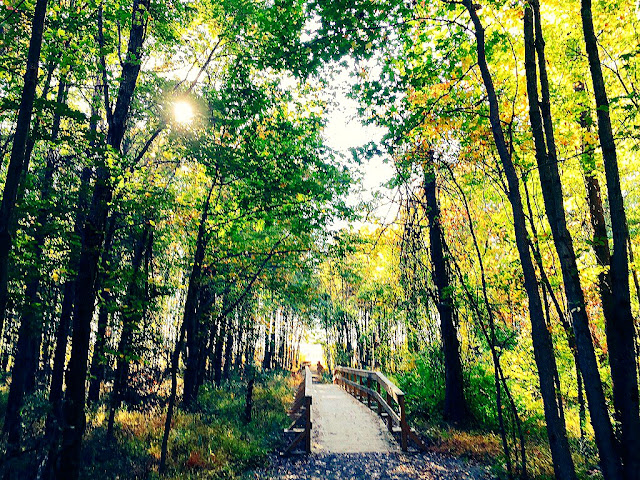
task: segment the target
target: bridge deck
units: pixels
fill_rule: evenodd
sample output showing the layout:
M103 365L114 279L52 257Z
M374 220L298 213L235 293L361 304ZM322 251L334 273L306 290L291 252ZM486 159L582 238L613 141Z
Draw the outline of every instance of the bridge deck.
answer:
M399 452L399 447L378 416L346 392L340 386L332 384L314 384L312 412L313 426L313 452L334 453L394 452Z

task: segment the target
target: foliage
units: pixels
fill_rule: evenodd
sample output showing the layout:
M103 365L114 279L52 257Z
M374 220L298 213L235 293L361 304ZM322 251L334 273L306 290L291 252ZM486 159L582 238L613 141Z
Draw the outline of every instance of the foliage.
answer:
M287 422L286 410L292 400L293 383L290 374L278 372L266 375L257 383L255 391L255 412L250 423L244 424L243 416L246 385L238 379L231 380L220 387L206 384L199 398L199 408L197 412L179 412L175 417L171 437L168 478L240 478L247 469L257 467L263 463L267 454L279 445L282 430ZM103 411L97 411L91 421L83 456L85 463L81 478L130 479L156 478L164 418L162 410L131 411L121 410L116 417L116 443L105 442L105 417Z

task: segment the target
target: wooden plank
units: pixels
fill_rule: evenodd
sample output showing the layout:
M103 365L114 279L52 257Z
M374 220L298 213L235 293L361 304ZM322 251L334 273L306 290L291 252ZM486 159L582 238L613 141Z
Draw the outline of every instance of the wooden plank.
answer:
M408 429L408 437L417 445L419 449L426 452L427 448L421 440L415 433L412 429Z
M404 393L384 375L379 372L374 372L380 385L384 388L387 393L391 395L394 400L399 403L399 397L404 397Z
M313 376L311 370L309 366L305 366L304 392L306 396L311 396L313 380Z
M342 366L338 366L333 370L336 372L360 376L365 379L370 378L378 382L393 398L397 402L399 397L405 394L383 374L381 373L382 372L351 368ZM343 378L346 376L342 374Z
M366 378L367 377L371 376L371 377L375 376L376 372L368 370L351 368L342 366L339 366L335 367L334 372L336 371L346 373L358 375Z
M295 447L305 439L306 433L307 432L302 432L295 438L291 444L287 447L283 453L283 455L287 455L291 453Z

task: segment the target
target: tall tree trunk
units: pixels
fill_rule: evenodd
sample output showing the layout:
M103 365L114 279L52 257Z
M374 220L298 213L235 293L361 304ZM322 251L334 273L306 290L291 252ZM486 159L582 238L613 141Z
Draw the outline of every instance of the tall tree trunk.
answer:
M226 334L224 354L224 364L223 369L222 376L225 381L229 379L232 360L233 347L234 341L234 332L233 323L231 319L229 320Z
M43 324L42 309L39 294L41 279L41 267L39 263L44 250L44 244L47 237L47 231L49 212L49 204L52 194L54 173L57 167L58 152L52 148L48 152L40 190L41 196L41 206L38 212L32 244L33 248L33 257L37 262L28 273L25 283L25 298L22 308L22 315L14 363L12 371L12 381L8 398L4 429L9 433L7 451L9 457L19 450L20 436L20 410L23 405L25 395L32 393L35 387L35 379L38 368ZM66 82L61 79L59 84L56 101L60 105L65 103L67 88ZM54 116L51 134L52 142L58 138L61 118L58 112Z
M586 51L590 68L597 113L599 138L603 157L613 238L613 251L610 264L610 287L612 291L612 303L610 312L605 312L605 316L613 390L614 405L621 432L621 447L626 480L640 480L640 413L635 343L635 331L631 309L629 279L629 268L627 254L627 224L621 187L616 148L611 123L607 93L602 71L592 16L591 0L581 0L581 13Z
M49 401L51 408L46 421L47 437L49 445L48 457L43 474L43 480L51 478L57 459L58 441L62 431L63 415L62 407L64 374L67 354L68 338L75 296L75 282L70 278L65 281L61 309L60 320L57 328L54 361L49 396ZM91 172L90 167L84 167L81 174L74 232L75 237L80 239L85 218L85 211L88 201ZM79 258L79 249L72 243L69 258L69 269L73 272L77 271ZM95 133L97 129L97 123L94 119L90 126L90 130Z
M516 243L522 266L525 288L529 301L529 312L532 330L532 338L547 426L547 434L551 450L555 474L564 480L574 480L576 476L560 405L555 389L555 380L557 369L551 337L546 325L535 270L529 249L526 222L519 186L519 181L510 151L507 145L501 123L497 96L486 58L484 29L476 11L476 7L471 0L463 0L463 4L471 18L477 43L478 62L490 107L489 118L495 143L508 184L508 195L512 210Z
M487 317L487 327L480 320L480 327L490 347L494 369L494 382L496 393L496 405L503 446L507 463L507 472L511 472L510 452L506 428L506 423L502 409L502 391L504 390L515 426L513 437L516 444L515 436L519 442L520 457L520 477L524 479L528 478L527 467L526 449L522 425L515 402L511 394L501 366L500 357L497 347L496 325L493 310L489 298L484 264L466 196L452 172L451 177L462 198L468 220L469 230L479 266L483 298ZM482 317L481 310L468 289L459 268L457 268L459 277L470 303L477 313L479 321ZM516 464L518 459L518 448L514 445L514 452L516 457ZM454 258L453 265L457 267Z
M426 204L426 212L429 224L429 238L433 280L436 287L438 300L437 305L440 320L441 336L444 354L445 382L444 420L460 426L466 421L468 410L464 395L463 377L456 326L454 322L453 313L452 289L445 257L445 242L440 221L440 211L437 199L435 169L433 163L433 152L429 151L427 155L426 162L424 166L424 188Z
M525 65L530 117L542 192L546 211L560 263L569 311L572 318L578 364L582 375L603 472L605 479L622 479L622 467L618 453L618 447L609 416L591 335L572 239L567 227L563 201L563 196L550 108L549 82L547 77L538 0L530 0L531 7L525 7L524 25L525 47ZM538 81L536 63L536 53L538 58L542 102L538 98Z
M271 349L271 344L270 340L271 336L271 331L274 327L273 326L273 315L269 313L269 322L268 327L265 331L264 346L264 353L262 365L262 370L267 370L271 368L271 358L272 354Z
M206 245L206 223L208 216L210 201L214 186L212 185L204 204L197 235L193 267L189 280L184 310L183 321L185 329L187 351L186 368L184 376L183 403L186 409L193 405L197 397L197 377L199 362L198 352L201 341L199 330L197 310L202 270Z
M183 347L186 329L184 321L183 321L172 357L171 364L171 390L167 410L161 447L161 454L159 466L159 473L163 475L166 471L166 462L168 451L168 442L177 396L177 371L178 371L180 355Z
M109 282L113 268L111 264L113 260L112 250L116 224L116 216L112 214L107 222L107 227L101 259L101 265L96 282L98 286L95 290L100 292L99 297L101 300L99 304L98 321L96 339L94 346L92 359L91 363L89 387L87 399L87 404L91 405L99 400L101 386L104 379L107 361L105 356L106 336L110 310L113 308L113 297L110 290L110 284Z
M31 26L31 31L24 82L8 168L0 208L0 332L4 327L8 295L9 256L13 245L13 237L16 223L13 218L19 186L24 175L27 152L27 140L29 136L31 119L36 92L40 57L47 5L47 0L37 0ZM5 425L5 432L9 426L14 429L13 425ZM15 436L16 432L9 432L11 437Z
M65 426L60 457L60 466L56 474L59 480L77 480L81 461L81 451L82 439L86 423L85 412L85 399L88 356L93 313L96 294L95 282L112 191L110 170L104 157L97 169L95 185L91 204L84 228L84 233L76 282L76 298L73 321L72 350L68 373L66 379L67 393L64 406ZM146 30L149 0L134 0L132 11L132 24L129 37L127 54L122 70L116 105L112 115L107 101L105 106L110 118L107 142L114 152L120 152L135 88L140 70L142 54L142 46ZM103 15L100 9L100 20Z
M225 333L226 333L228 320L226 316L219 316L217 319L218 326L217 327L217 333L215 342L213 366L214 374L214 381L217 386L221 385L223 370L223 353Z

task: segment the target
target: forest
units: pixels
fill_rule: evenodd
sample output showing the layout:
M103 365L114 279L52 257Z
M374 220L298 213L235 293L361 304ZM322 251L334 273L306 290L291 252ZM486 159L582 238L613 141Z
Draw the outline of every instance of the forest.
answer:
M626 0L168 0L2 0L0 11L0 473L3 479L241 478L278 452L304 343L320 341L329 373L338 365L383 371L405 392L410 419L431 450L486 464L496 478L640 480L640 281L635 256L640 237L640 2ZM349 72L348 97L358 105L357 122L383 130L384 136L339 152L326 133L334 111L337 72ZM369 199L358 194L373 158L384 158L394 171Z

